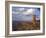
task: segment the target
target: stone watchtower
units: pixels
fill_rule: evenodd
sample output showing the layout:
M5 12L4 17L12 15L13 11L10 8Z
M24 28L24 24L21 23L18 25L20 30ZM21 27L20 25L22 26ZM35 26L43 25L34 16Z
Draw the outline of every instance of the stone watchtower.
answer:
M32 20L33 26L36 26L36 15L32 15Z

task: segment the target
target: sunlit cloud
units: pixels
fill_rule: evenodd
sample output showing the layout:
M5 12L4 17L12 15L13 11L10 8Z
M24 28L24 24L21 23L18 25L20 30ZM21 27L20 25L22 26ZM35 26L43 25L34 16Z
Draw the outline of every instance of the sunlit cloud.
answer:
M17 12L13 11L13 14L22 14L26 15L30 14L34 14L35 9L26 9L26 12L23 7L22 10L20 7L19 11L15 11Z
M23 12L22 14L28 15L29 14L34 14L35 9L28 9L28 10Z
M24 11L25 8L19 8L19 11Z
M25 10L25 8L19 8L14 10L11 12L14 14L22 14Z
M12 13L15 15L16 14L20 14L20 12L17 12L13 11Z

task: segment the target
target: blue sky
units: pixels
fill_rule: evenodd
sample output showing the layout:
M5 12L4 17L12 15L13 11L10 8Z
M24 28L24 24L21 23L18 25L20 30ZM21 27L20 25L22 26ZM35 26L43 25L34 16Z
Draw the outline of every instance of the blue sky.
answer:
M12 7L12 20L16 21L14 20L19 21L32 21L32 15L36 15L36 20L39 20L40 18L40 8L36 8L28 7Z

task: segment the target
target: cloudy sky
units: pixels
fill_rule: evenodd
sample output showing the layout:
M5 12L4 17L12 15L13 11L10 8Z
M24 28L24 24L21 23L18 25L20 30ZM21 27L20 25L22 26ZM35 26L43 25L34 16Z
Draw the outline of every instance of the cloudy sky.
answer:
M40 18L40 8L36 8L28 7L12 7L12 20L16 21L14 20L19 21L31 21L32 19L32 15L36 15L36 20L39 20Z

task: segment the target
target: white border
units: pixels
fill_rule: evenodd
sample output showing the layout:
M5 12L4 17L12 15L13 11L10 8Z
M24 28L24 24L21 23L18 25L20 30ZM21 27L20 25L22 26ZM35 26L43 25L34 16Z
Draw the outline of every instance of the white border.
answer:
M10 28L9 26L10 30L9 28L9 34L21 34L32 33L43 33L43 6L41 5L25 5L15 4L11 4L9 5L10 7L10 13L9 11L10 15L10 21L9 19L10 24ZM33 7L40 8L40 30L36 30L24 31L12 31L12 6L19 7Z

